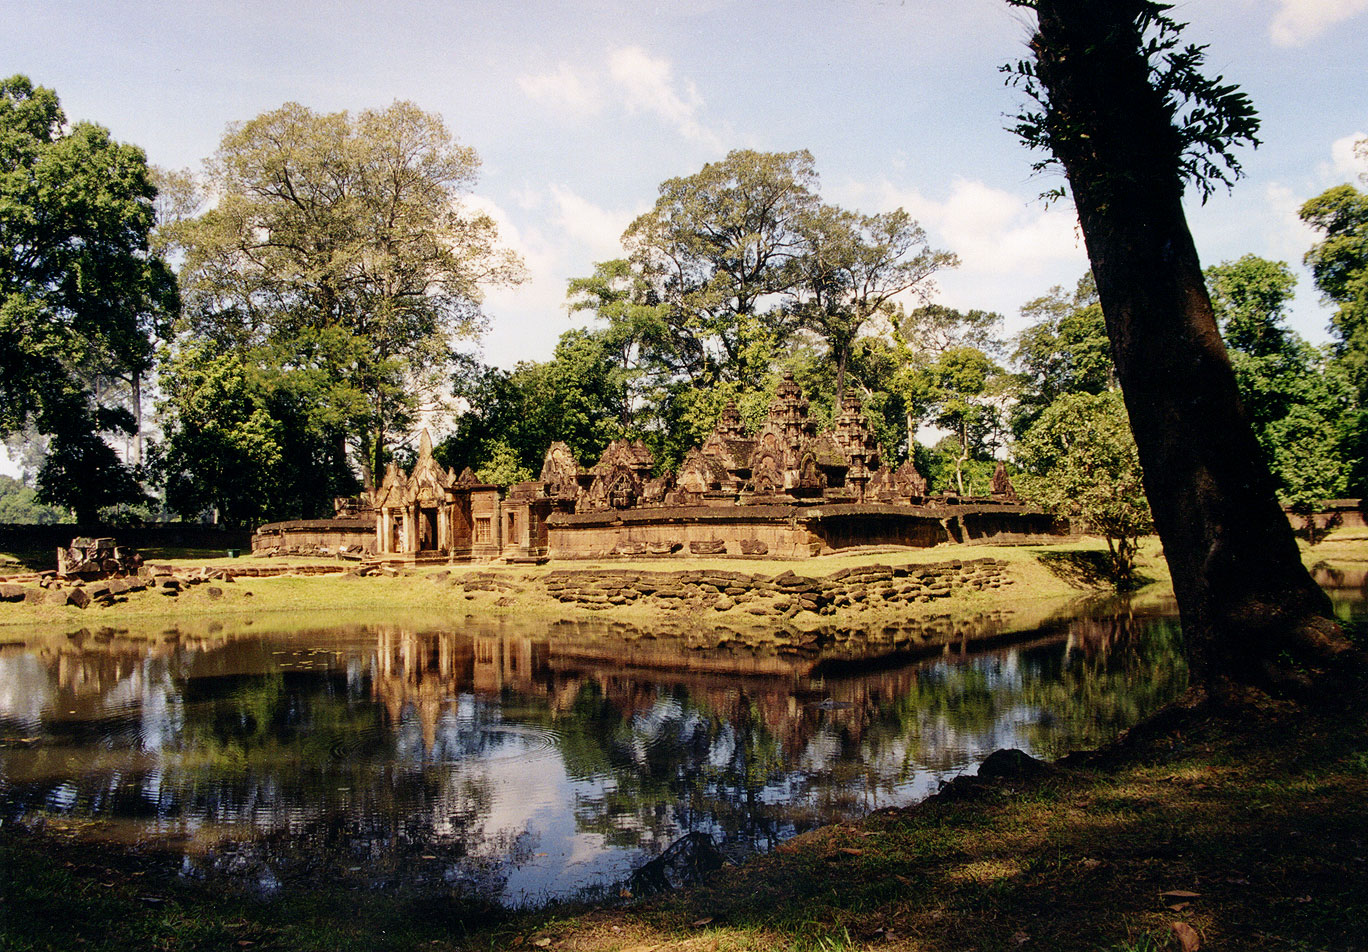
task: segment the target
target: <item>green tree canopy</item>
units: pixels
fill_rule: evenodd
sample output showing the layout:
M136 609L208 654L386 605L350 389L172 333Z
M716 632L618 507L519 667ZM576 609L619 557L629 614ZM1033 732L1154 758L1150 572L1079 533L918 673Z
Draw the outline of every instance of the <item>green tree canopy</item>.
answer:
M1241 399L1276 482L1280 500L1304 512L1318 507L1322 501L1343 496L1348 486L1357 453L1353 441L1357 401L1344 364L1322 349L1311 346L1286 326L1285 310L1297 281L1287 264L1249 255L1208 268L1205 272L1217 321L1229 348Z
M1018 400L1011 413L1012 430L1020 438L1046 408L1065 393L1101 393L1115 387L1115 373L1103 315L1092 274L1088 272L1080 278L1072 293L1059 286L1022 306L1021 315L1032 322L1017 335L1013 359L1020 370Z
M1062 395L1043 410L1016 447L1016 459L1025 469L1028 477L1018 480L1018 489L1024 496L1059 514L1077 519L1106 538L1114 574L1120 588L1130 584L1139 538L1153 531L1153 523L1144 489L1139 458L1120 391L1111 390L1100 393L1073 392Z
M796 279L792 264L805 250L799 222L818 207L817 174L809 152L770 153L736 150L692 175L662 182L654 208L631 223L623 237L631 262L653 287L655 297L668 307L667 315L678 337L689 342L688 362L680 369L695 382L746 381L766 371L773 356L791 332L778 296L791 289Z
M475 151L454 141L439 117L404 101L384 109L322 115L293 102L230 128L206 168L208 188L218 199L208 212L170 227L169 240L185 254L186 333L235 349L272 355L256 363L286 370L304 369L329 381L314 392L337 400L319 410L339 420L368 483L383 466L390 441L408 430L418 406L446 383L452 369L451 341L480 330L483 288L521 280L521 263L499 245L495 222L462 203L479 167Z
M960 448L955 467L955 488L960 495L965 495L964 465L971 457L989 455L996 435L1000 414L997 398L1004 383L1003 371L982 351L972 347L962 346L948 349L920 372L923 382L919 389L924 393L932 423L951 432Z
M1305 203L1300 210L1301 219L1324 237L1305 255L1305 262L1311 269L1317 287L1328 302L1337 306L1332 321L1332 328L1338 340L1338 350L1362 396L1368 396L1368 195L1346 183L1330 189Z
M83 522L95 519L100 506L138 501L143 495L135 479L100 434L137 429L137 414L124 406L152 365L154 340L177 309L176 282L162 260L148 248L156 192L142 150L113 140L107 130L88 121L69 124L56 94L20 75L0 81L0 432L8 434L27 427L50 436L49 455L38 472L39 494L46 500L76 509Z
M956 255L931 249L922 228L902 209L874 215L863 215L829 205L822 205L797 219L804 248L792 261L798 278L791 292L795 300L790 309L800 325L816 332L829 348L835 368L833 407L839 407L844 394L847 366L857 337L877 315L892 319L897 313L893 305L897 296L916 291L924 302L933 288L930 281L936 271L959 264Z
M0 475L0 524L58 524L66 518L66 513L39 502L35 489L21 481L5 475Z

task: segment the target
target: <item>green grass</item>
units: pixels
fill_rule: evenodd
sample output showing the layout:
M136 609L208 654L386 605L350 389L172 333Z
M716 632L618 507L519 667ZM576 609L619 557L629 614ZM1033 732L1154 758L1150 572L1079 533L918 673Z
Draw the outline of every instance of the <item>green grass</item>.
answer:
M1014 629L1023 630L1045 623L1073 599L1107 590L1105 584L1083 582L1052 569L1050 562L1096 552L1102 543L1093 539L1046 547L954 546L828 556L793 563L700 558L640 561L563 561L540 566L502 565L408 566L400 578L349 579L336 576L241 578L230 585L220 585L222 597L210 597L203 585L174 598L152 592L134 593L112 607L75 608L24 603L0 605L0 630L52 631L97 625L128 627L190 623L210 617L230 626L254 617L275 627L286 617L321 612L350 615L349 619L419 617L431 622L474 614L491 617L511 616L544 622L562 618L610 618L651 628L723 624L733 627L773 628L773 622L759 621L739 609L726 613L662 612L658 606L644 602L600 613L562 604L546 595L539 582L551 571L635 570L657 572L709 569L773 576L789 570L808 576L825 576L847 568L873 564L919 564L990 557L1006 561L1015 585L1002 591L960 592L950 599L926 605L870 608L834 616L799 615L791 624L801 627L844 621L874 626L948 611L964 616L1010 608ZM320 560L294 557L231 559L213 551L149 550L148 562L187 572L202 568L289 567L320 564ZM495 575L515 585L517 591L464 594L441 582L476 572ZM1155 543L1144 562L1157 580L1148 591L1164 595L1167 577Z

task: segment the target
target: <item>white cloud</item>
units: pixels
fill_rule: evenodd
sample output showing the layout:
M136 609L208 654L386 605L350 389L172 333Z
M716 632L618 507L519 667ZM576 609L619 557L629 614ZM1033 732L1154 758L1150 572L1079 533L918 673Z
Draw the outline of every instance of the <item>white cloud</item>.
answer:
M551 220L586 254L596 261L619 257L623 254L620 237L637 213L624 213L600 208L567 188L554 185L549 188L556 210Z
M1334 141L1331 146L1331 159L1333 172L1336 177L1351 178L1368 172L1368 158L1355 150L1358 143L1368 140L1368 133L1357 131Z
M1264 219L1266 223L1265 241L1268 255L1279 260L1285 260L1295 265L1300 262L1303 255L1321 237L1300 219L1299 211L1306 198L1280 183L1271 183L1265 187L1265 197L1270 214Z
M1071 287L1088 265L1073 206L1065 201L1046 207L1038 200L1014 194L979 181L956 178L944 199L929 198L918 190L899 187L886 181L871 185L850 185L829 192L842 205L883 210L901 206L923 225L931 246L953 252L961 259L960 267L937 275L938 299L952 307L996 310L1012 318L1025 303L1057 284Z
M1276 45L1286 47L1303 45L1315 39L1336 24L1354 17L1368 9L1368 0L1278 0L1279 6L1269 28L1270 37Z
M601 93L594 82L585 79L568 64L562 62L554 71L520 76L517 81L521 89L532 99L577 115L593 115L600 112L603 106Z
M571 327L584 324L587 317L567 314L566 291L569 279L591 275L594 262L622 256L620 236L632 219L644 209L620 211L599 207L566 186L552 184L543 191L527 188L517 192L517 209L504 209L488 198L472 197L468 204L494 218L503 244L523 256L529 279L517 287L493 289L487 292L483 310L491 317L491 327L481 343L487 363L511 369L520 360L548 360L560 335Z
M698 114L704 104L692 82L676 83L669 60L651 56L639 47L625 47L612 52L609 61L610 76L624 94L624 103L630 112L642 112L654 115L673 127L685 138L713 147L720 147L721 142L718 136L701 123Z

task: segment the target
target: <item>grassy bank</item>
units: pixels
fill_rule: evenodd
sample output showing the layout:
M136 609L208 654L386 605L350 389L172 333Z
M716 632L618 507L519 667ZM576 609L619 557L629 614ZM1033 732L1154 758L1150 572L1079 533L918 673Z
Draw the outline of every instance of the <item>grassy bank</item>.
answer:
M0 638L15 639L29 632L96 626L158 630L163 626L211 618L228 628L250 623L290 626L289 619L322 613L345 613L351 619L408 617L430 624L473 616L484 618L512 617L531 622L606 619L661 630L719 625L736 629L775 627L775 618L757 618L739 605L729 612L691 605L634 604L597 612L556 600L544 586L549 574L568 571L587 574L606 572L649 573L715 571L776 576L788 571L815 579L874 565L932 565L954 560L994 559L1003 563L1010 587L977 591L966 588L931 603L889 607L869 603L824 613L803 613L782 622L797 628L826 624L877 625L949 614L964 618L996 611L1012 617L1011 627L1024 629L1043 621L1072 601L1111 589L1100 569L1105 546L1097 539L1050 546L952 546L827 556L796 562L697 558L641 561L558 562L540 566L471 565L407 567L397 577L336 575L239 578L229 584L195 585L172 597L154 590L130 594L112 606L85 608L25 602L0 605ZM205 559L191 553L153 560L182 574L204 569L258 567L298 570L318 562L300 559ZM1154 540L1142 552L1141 571L1145 595L1162 596L1170 591L1167 569ZM475 580L495 580L493 588L465 587Z
M400 894L288 889L273 902L209 892L175 876L176 855L84 845L78 831L0 831L0 947L8 949L425 949L558 949L586 952L690 950L995 950L1024 948L1121 952L1197 948L1256 950L1361 950L1368 913L1368 724L1362 714L1313 715L1254 700L1234 715L1178 707L1105 752L1069 759L1040 776L957 782L932 802L800 836L772 855L715 873L694 889L654 899L520 914Z

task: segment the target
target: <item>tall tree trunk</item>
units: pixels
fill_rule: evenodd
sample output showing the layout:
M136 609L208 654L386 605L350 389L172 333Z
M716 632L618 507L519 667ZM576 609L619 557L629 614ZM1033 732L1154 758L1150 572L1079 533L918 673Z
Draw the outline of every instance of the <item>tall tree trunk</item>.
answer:
M1219 690L1236 683L1306 686L1296 669L1324 670L1354 656L1333 619L1330 602L1303 567L1288 520L1275 498L1274 485L1239 400L1233 370L1216 325L1197 254L1184 216L1178 159L1182 151L1169 107L1152 85L1136 22L1139 0L1038 0L1039 31L1032 41L1039 79L1049 95L1052 148L1067 172L1099 293L1116 366L1144 471L1146 491L1171 571L1195 679Z
M843 395L850 345L846 343L837 347L837 361L835 389L835 399L834 414L839 415L842 409Z
M144 460L143 416L142 393L142 377L140 372L134 371L131 377L131 395L135 420L134 449L134 464L140 466Z
M956 460L956 481L958 493L962 499L966 494L963 477L963 468L969 456L969 443L967 429L967 418L961 421L961 454Z

